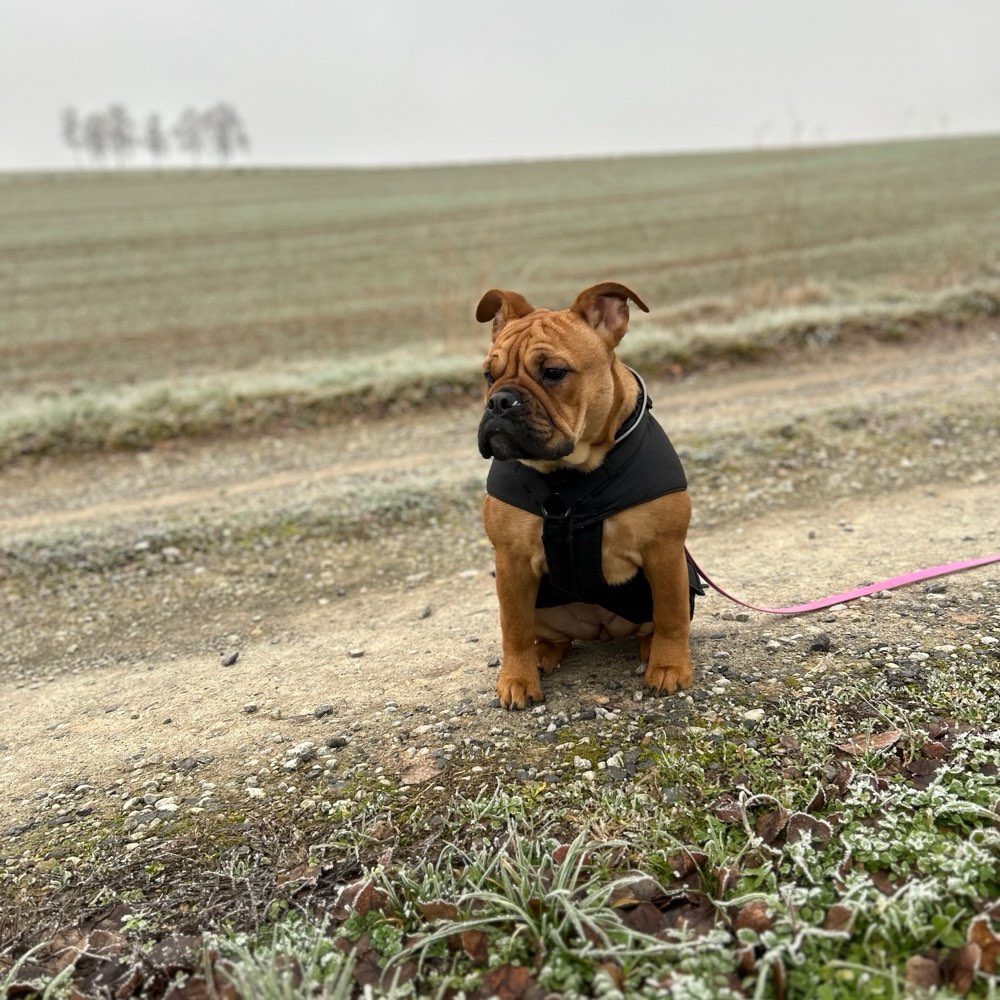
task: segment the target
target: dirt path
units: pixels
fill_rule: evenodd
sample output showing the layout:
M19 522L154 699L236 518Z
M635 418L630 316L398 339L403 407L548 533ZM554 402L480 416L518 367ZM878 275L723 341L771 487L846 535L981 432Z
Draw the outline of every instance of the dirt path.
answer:
M475 407L465 410L256 440L177 446L149 453L19 465L0 474L0 549L13 553L0 570L6 637L0 662L0 813L5 827L28 819L46 798L71 796L97 810L133 791L135 774L196 769L201 788L241 790L259 762L289 743L347 740L351 756L404 780L426 780L413 761L446 719L452 743L500 732L516 740L531 720L491 708L498 638L489 553L468 506L409 517L383 539L357 536L319 542L271 538L260 544L150 553L154 558L92 573L44 566L46 546L142 545L152 532L198 524L227 525L291 505L324 510L375 484L401 492L465 490L486 472L474 444ZM697 513L690 546L708 571L752 600L785 604L922 566L1000 550L996 389L1000 376L997 334L987 328L945 341L859 348L848 355L817 354L788 366L746 369L651 386L657 414L700 474L691 487ZM865 603L816 619L733 621L733 606L711 596L701 603L694 627L695 691L720 650L764 683L775 666L764 642L822 629L900 641L908 627L889 601ZM638 680L622 669L630 651L583 649L545 686L550 713L589 698L609 668L627 680L626 697L639 697ZM986 569L948 580L948 595L982 604L982 587L999 574ZM952 641L967 624L958 612L940 619L941 641ZM887 411L899 436L883 441L869 422ZM230 667L219 664L227 647L240 655ZM821 447L801 432L822 426ZM23 552L42 553L26 570ZM828 668L850 669L844 657Z

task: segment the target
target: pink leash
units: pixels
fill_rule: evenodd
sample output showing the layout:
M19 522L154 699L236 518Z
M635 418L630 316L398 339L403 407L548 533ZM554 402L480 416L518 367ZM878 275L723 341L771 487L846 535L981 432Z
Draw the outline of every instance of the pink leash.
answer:
M695 561L689 552L685 550L690 563L701 578L712 588L731 601L749 609L769 614L790 616L819 610L879 592L893 589L921 581L959 572L994 563L1000 562L1000 552L974 559L953 562L913 571L902 575L805 603L781 608L769 608L752 605L730 594L711 579Z

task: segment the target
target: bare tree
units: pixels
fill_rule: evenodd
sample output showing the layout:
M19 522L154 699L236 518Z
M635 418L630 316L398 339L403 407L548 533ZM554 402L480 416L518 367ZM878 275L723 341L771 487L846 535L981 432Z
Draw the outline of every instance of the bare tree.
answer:
M118 166L128 163L138 145L145 148L154 164L160 165L171 145L159 113L153 112L147 116L140 132L126 106L120 103L112 103L106 110L89 113L84 117L73 107L64 108L61 117L61 137L77 158L82 151L96 165L103 166L110 155ZM184 109L169 133L178 149L190 155L194 164L200 164L202 155L208 149L214 150L221 164L228 164L234 155L249 150L249 140L243 121L234 105L220 101L203 112L192 106Z
M202 119L206 135L222 164L227 164L235 153L245 151L249 148L249 141L244 124L235 106L226 102L218 102L203 113Z
M118 165L122 166L132 154L136 142L135 125L130 113L124 105L115 103L109 106L106 113L108 133L108 140L111 150Z
M110 132L108 120L106 114L102 112L94 112L87 115L82 124L82 144L93 161L97 164L103 164L110 146Z
M151 113L146 119L143 138L143 143L153 162L159 166L168 151L168 140L158 113Z
M172 131L178 146L182 150L190 154L194 163L200 163L201 154L205 143L205 139L202 115L194 108L187 108L182 113Z
M79 166L81 150L83 146L82 123L77 109L73 107L66 107L61 114L61 135L64 142L72 151L75 165Z

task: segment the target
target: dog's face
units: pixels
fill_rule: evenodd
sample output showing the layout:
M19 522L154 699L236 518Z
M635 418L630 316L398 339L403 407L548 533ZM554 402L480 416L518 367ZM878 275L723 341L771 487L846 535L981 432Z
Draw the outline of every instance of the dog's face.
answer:
M479 449L484 458L522 461L548 468L555 464L585 466L595 445L611 442L618 425L621 399L612 374L615 348L627 329L629 299L648 312L644 303L626 287L610 281L582 291L570 308L558 311L534 308L518 293L492 289L480 301L476 315L480 322L493 321L492 343L483 366L487 388L486 407L479 428Z

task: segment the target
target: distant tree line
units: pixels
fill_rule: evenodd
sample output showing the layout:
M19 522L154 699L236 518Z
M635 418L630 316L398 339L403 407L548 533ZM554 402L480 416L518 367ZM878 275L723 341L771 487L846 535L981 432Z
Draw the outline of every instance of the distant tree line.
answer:
M200 165L204 156L214 156L220 165L227 165L235 155L249 150L248 132L236 107L228 102L219 102L205 109L190 107L183 110L173 125L166 128L159 113L150 113L140 125L123 104L115 103L104 109L83 114L75 107L66 107L61 114L61 138L71 151L78 166L89 162L96 166L115 165L121 167L128 165L139 151L143 151L153 165L160 166L175 151L188 156L193 164Z

